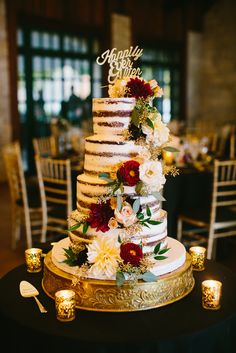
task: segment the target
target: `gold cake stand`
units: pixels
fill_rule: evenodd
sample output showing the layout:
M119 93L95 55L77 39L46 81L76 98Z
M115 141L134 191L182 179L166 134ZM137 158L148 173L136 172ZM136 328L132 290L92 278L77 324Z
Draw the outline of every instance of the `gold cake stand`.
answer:
M191 258L187 252L186 263L175 271L169 274L158 277L157 282L145 282L141 280L133 286L127 282L121 287L117 287L115 281L87 279L82 279L78 281L73 281L73 275L63 271L55 266L51 258L51 250L44 259L44 270L42 286L47 295L54 299L55 292L62 289L73 289L76 293L76 307L84 310L108 312L127 312L151 309L170 304L183 298L191 292L195 283L192 271Z

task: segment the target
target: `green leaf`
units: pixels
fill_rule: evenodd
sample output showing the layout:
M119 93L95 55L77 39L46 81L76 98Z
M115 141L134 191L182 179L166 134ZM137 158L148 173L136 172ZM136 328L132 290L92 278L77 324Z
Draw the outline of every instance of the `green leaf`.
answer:
M174 147L170 146L165 146L167 147L163 147L163 150L170 152L181 152L179 150Z
M156 276L152 273L149 271L145 272L142 276L142 279L146 282L155 282L157 280L157 276Z
M69 265L70 266L77 266L78 262L77 264L77 257L75 253L73 251L71 247L67 248L69 249L63 248L63 251L64 249L66 259L61 262L64 263L65 263Z
M140 220L143 220L144 218L144 214L140 212L140 213L137 214L137 218Z
M151 219L149 218L147 218L143 220L143 222L147 222Z
M166 256L159 256L159 255L153 258L156 260L163 260L167 258Z
M133 110L133 111L131 115L131 122L137 127L139 127L140 124L139 119L139 112L137 108L135 107Z
M163 222L152 220L148 220L147 222L152 225L157 225L162 223Z
M99 177L102 178L110 178L110 174L108 173L99 173Z
M117 207L118 211L121 211L122 207L122 198L120 194L117 194Z
M158 252L158 255L164 254L165 253L171 249L169 248L165 248L167 249L163 249Z
M117 271L116 276L116 284L119 288L120 287L124 284L125 280L125 276L124 276L123 272L119 271Z
M154 254L158 254L160 250L161 246L161 242L157 244L154 249Z
M75 230L79 228L82 223L83 222L80 222L70 227L67 231L70 232Z
M108 173L99 173L99 177L104 180L110 183L113 182L113 179L110 178L110 174Z
M148 228L150 228L148 224L144 222L145 223L141 222L142 225Z
M124 193L124 188L123 183L120 183L120 186L119 186L122 193Z
M166 201L164 197L162 196L160 192L153 192L152 195L159 201Z
M118 182L117 181L116 185L113 190L113 195L120 187L120 183Z
M133 208L132 206L134 213L137 213L140 207L140 198L136 198L133 204Z
M146 207L146 212L148 217L151 217L152 214L150 209L148 205Z
M146 121L149 127L151 127L154 131L154 126L152 120L151 122L150 118L147 118Z
M120 235L118 235L118 241L121 245L122 241Z
M86 221L83 226L83 231L82 229L83 233L84 234L87 232L89 225L88 221L87 223Z
M141 181L137 182L137 183L135 187L135 190L137 194L140 194L141 188L142 190L143 185L142 181Z

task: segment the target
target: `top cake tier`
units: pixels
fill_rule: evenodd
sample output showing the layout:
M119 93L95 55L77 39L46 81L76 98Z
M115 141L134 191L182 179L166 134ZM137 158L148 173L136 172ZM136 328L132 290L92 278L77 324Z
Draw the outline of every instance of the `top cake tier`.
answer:
M128 128L131 119L131 115L134 108L136 102L135 98L93 98L93 128L94 134L109 135L122 135Z

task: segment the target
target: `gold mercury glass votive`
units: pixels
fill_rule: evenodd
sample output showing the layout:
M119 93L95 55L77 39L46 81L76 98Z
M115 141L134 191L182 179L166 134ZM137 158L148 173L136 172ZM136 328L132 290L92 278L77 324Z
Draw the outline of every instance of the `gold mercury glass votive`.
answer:
M60 290L55 293L55 300L56 316L59 321L65 321L63 322L71 321L75 319L75 313L76 307L75 292L72 290Z
M204 247L198 246L197 246L190 247L189 252L189 253L191 256L192 260L192 264L193 270L198 271L203 271L205 268L206 252L206 248Z
M42 269L42 249L38 248L30 248L25 250L25 258L27 271L32 273L36 273L41 271Z
M222 294L222 284L220 281L214 280L206 280L202 282L202 304L203 308L213 310L218 310L220 307L220 302Z

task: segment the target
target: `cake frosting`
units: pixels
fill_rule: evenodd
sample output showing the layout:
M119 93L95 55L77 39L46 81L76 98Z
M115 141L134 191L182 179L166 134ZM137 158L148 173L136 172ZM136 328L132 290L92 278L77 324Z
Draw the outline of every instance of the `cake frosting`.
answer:
M162 121L161 116L152 103L153 98L161 96L162 91L155 80L147 81L138 77L126 77L115 81L109 88L109 98L94 98L92 107L93 117L93 135L85 139L84 172L77 177L77 205L68 219L69 233L69 238L58 243L53 252L53 262L66 271L71 272L71 266L77 269L77 276L99 279L116 280L119 285L130 278L144 279L146 281L152 281L158 276L175 270L184 264L186 255L185 247L177 241L167 237L167 213L162 209L161 204L163 200L162 191L166 180L165 175L169 173L175 174L175 169L166 166L162 158L162 150L168 149L169 137L169 129ZM61 261L65 242L68 247L64 254L65 260ZM58 264L63 261L63 265Z

